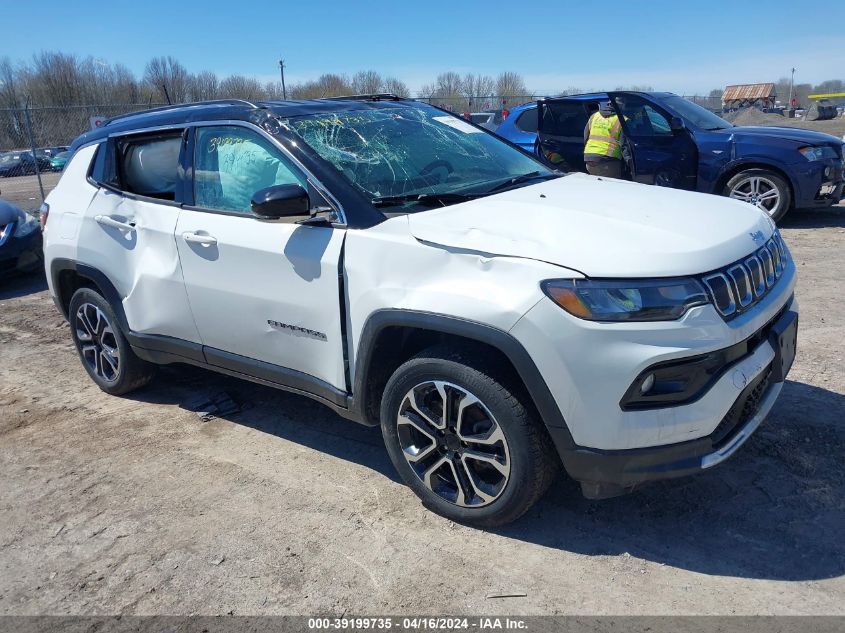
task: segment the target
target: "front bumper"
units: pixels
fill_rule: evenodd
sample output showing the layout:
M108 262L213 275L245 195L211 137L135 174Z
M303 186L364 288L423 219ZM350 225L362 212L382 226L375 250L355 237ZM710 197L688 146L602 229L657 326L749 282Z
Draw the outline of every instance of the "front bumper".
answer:
M606 498L629 492L645 482L691 475L721 463L733 455L752 435L770 412L783 386L783 382L767 385L755 413L732 433L717 444L709 437L672 445L621 451L601 451L580 447L573 449L567 447L567 440L560 430L549 428L570 476L581 483L584 496L593 499Z
M845 183L843 183L843 164L836 158L811 163L797 174L799 191L797 191L794 206L798 208L826 208L840 201L845 193Z
M580 482L585 496L594 499L606 498L629 492L639 485L649 481L690 475L721 463L733 455L747 441L769 414L780 393L795 351L793 333L797 331L797 313L787 310L766 327L766 337L754 353L765 347L771 348L774 357L752 381L748 383L713 432L706 437L670 445L617 451L606 451L572 446L570 437L561 429L549 428L567 471L572 478ZM785 342L789 348L788 365L784 358L782 348ZM790 334L788 342L782 337L786 330Z

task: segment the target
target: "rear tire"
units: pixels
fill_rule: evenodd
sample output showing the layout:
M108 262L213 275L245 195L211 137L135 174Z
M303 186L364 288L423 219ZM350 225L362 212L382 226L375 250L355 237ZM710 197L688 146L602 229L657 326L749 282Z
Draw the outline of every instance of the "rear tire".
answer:
M113 310L105 298L91 288L81 288L75 292L71 299L68 316L73 340L83 365L91 378L101 390L112 395L122 395L146 385L153 378L155 366L137 357L120 329Z
M742 171L733 176L727 183L723 191L723 195L753 204L769 215L773 221L777 222L782 219L790 208L792 203L790 188L785 179L777 173L769 170L756 168Z
M451 350L441 347L425 350L399 367L387 382L381 406L382 433L392 462L405 482L430 510L457 522L483 527L491 527L511 522L523 515L546 491L557 473L559 462L545 428L522 400L526 399L507 377L499 376L493 363L467 350Z

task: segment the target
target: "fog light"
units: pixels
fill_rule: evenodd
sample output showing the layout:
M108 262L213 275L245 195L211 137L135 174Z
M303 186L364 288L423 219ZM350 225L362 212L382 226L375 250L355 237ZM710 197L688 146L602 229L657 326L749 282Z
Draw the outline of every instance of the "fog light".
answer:
M655 374L649 374L642 382L640 387L640 391L641 395L645 395L651 390L654 385L655 381Z
M832 173L832 168L829 166L825 168L824 172L824 176L827 180L828 179L831 177Z

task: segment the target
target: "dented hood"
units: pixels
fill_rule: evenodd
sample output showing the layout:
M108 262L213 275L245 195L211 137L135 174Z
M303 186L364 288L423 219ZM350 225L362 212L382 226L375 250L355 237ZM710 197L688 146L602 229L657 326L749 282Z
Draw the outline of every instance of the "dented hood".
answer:
M571 174L561 178L434 210L411 214L409 220L410 231L416 239L430 244L493 255L520 257L544 261L579 271L590 277L660 277L703 273L723 266L751 253L760 244L754 239L767 238L773 233L773 223L755 206L726 198L579 174Z

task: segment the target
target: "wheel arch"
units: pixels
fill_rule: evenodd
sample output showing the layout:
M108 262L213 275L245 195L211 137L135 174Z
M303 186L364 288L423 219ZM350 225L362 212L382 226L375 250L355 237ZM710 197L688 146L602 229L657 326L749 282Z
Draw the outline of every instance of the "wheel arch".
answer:
M353 398L358 415L364 423L376 426L379 422L379 410L384 386L397 367L423 349L436 344L448 343L469 345L481 352L497 356L507 364L503 369L511 372L530 401L526 405L533 406L546 426L562 430L569 443L574 446L569 430L549 388L528 352L512 335L495 327L465 319L430 312L398 309L385 309L373 313L366 321L357 348L353 386Z
M80 288L87 287L98 291L107 301L113 310L124 333L130 332L119 292L109 278L98 269L69 259L54 259L50 265L50 272L52 283L56 296L57 305L65 317L69 318L69 307L72 296Z
M791 206L794 205L796 198L797 185L787 171L783 166L758 159L747 159L727 165L717 179L713 192L718 195L722 195L722 193L729 180L739 173L751 169L762 169L774 172L785 180L788 186L791 199Z

